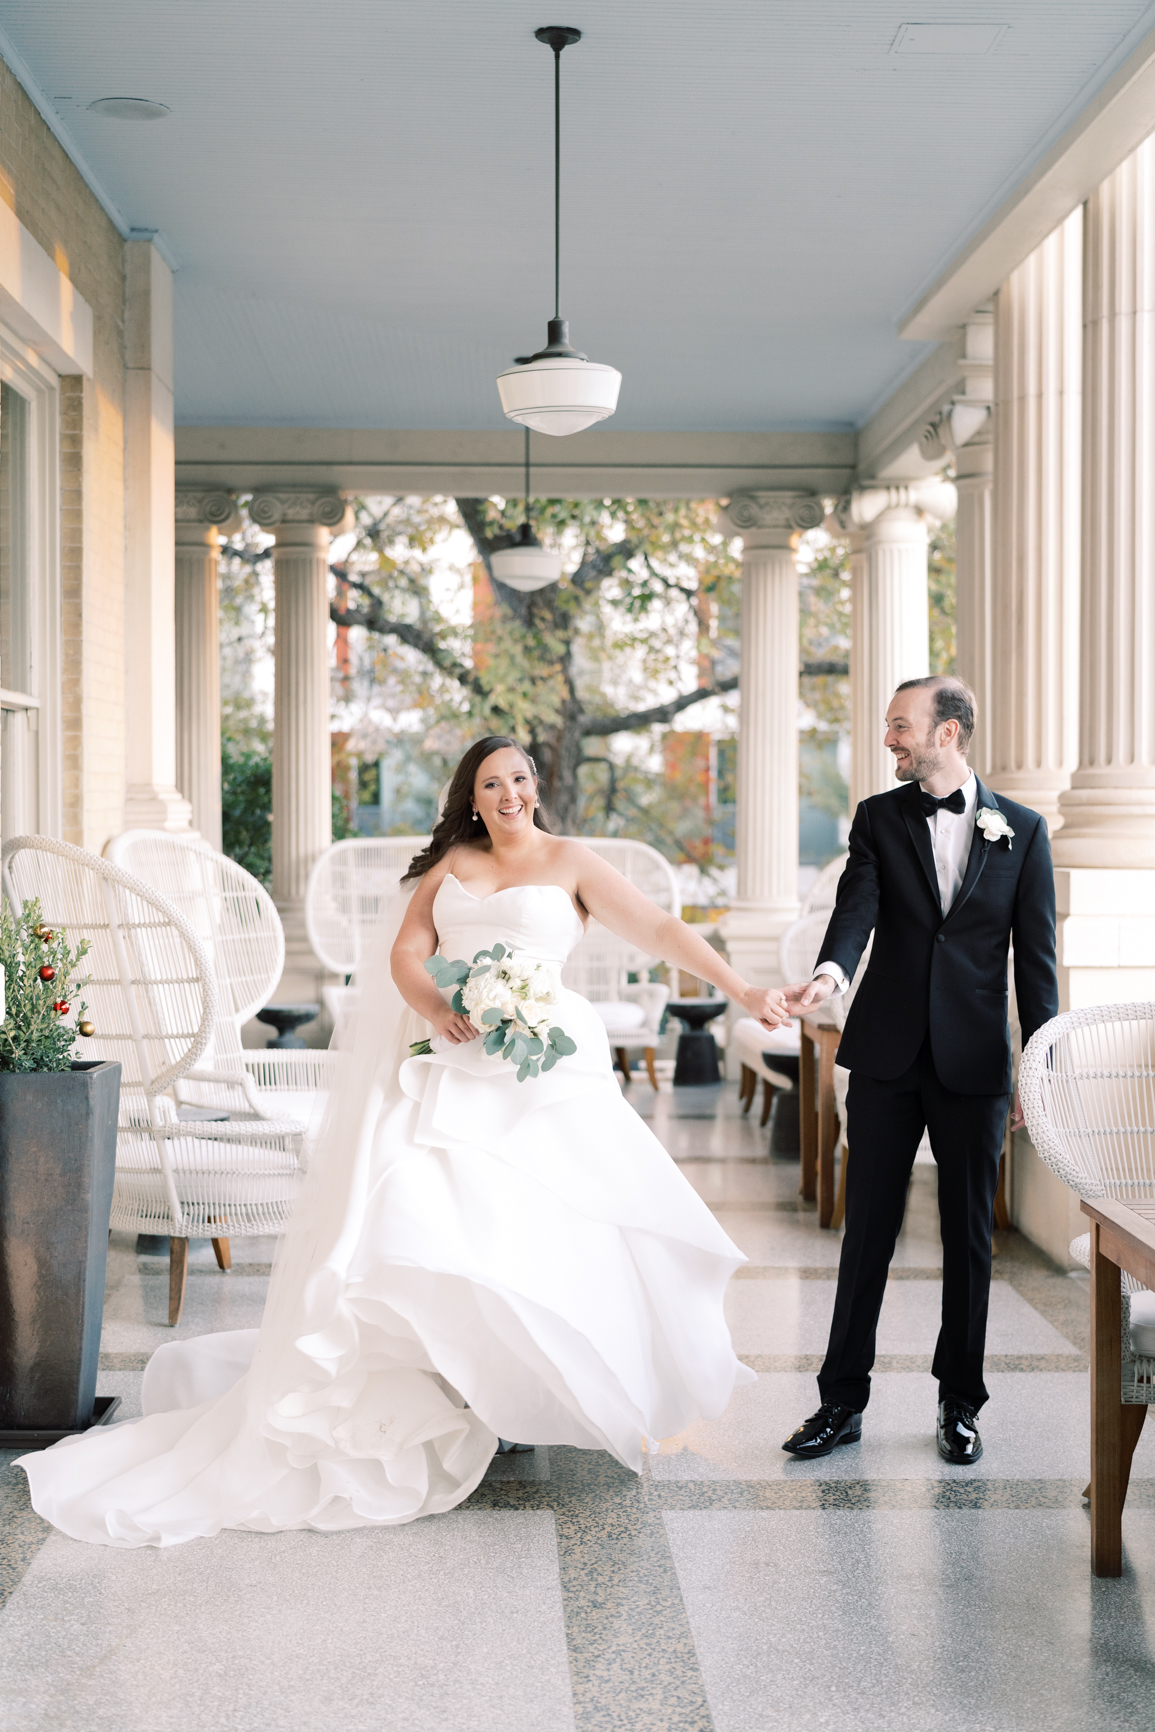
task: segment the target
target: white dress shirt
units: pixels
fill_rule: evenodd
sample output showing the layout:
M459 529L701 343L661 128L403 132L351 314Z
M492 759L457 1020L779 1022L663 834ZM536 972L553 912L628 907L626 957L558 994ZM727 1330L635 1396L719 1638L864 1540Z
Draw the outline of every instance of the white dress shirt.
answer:
M943 916L948 913L961 886L972 846L977 804L977 779L972 771L962 787L965 805L962 814L950 812L941 807L926 820L929 829ZM817 964L812 979L826 973L836 981L836 993L844 993L850 984L840 966L830 959Z

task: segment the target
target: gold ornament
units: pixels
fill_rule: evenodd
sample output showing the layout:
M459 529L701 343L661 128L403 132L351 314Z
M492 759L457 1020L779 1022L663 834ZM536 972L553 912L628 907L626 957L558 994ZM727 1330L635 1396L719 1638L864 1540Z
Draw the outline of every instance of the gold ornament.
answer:
M95 1035L95 1026L93 1022L86 1020L78 1023L78 1031L80 1035L87 1038Z
M47 942L51 941L53 937L53 930L46 925L41 924L34 927L34 935L42 941Z

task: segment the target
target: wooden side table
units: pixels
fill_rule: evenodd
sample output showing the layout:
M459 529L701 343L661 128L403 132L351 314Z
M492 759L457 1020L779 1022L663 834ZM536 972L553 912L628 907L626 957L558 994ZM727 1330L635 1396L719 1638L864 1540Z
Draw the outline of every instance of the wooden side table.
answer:
M1146 1406L1121 1402L1121 1270L1125 1270L1149 1288L1155 1289L1155 1202L1128 1204L1098 1199L1079 1205L1091 1222L1091 1565L1094 1576L1117 1577L1122 1574L1121 1519L1133 1454L1147 1410Z
M801 1041L799 1075L800 1103L801 1193L805 1200L817 1200L819 1227L831 1228L835 1211L834 1158L837 1118L833 1079L835 1056L842 1034L829 1013L820 1010L801 1019ZM815 1082L815 1051L818 1056L817 1090Z

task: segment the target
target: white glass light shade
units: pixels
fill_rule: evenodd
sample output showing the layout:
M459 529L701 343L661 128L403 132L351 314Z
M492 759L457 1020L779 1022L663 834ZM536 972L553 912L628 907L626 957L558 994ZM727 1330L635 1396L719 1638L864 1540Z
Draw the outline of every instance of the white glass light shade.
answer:
M497 580L509 587L522 592L532 592L557 582L561 574L561 559L557 553L531 545L515 545L494 553L489 557L493 575Z
M561 356L549 356L505 369L498 377L497 383L506 417L542 433L558 436L574 434L612 415L616 410L622 374L609 365Z

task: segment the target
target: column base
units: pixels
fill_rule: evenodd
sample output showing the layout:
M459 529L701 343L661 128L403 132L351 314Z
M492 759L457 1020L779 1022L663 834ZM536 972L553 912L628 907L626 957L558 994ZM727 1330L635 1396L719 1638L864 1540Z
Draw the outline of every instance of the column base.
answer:
M175 787L152 784L132 784L127 789L125 801L125 829L152 829L184 833L192 832L192 806Z
M309 1047L326 1047L332 1032L332 1022L324 1006L322 987L332 984L343 984L343 979L328 972L317 957L308 940L301 904L278 904L285 935L285 961L281 977L268 1002L318 1002L323 1005L319 1018L301 1031L302 1037Z
M1073 785L1062 793L1059 804L1064 823L1054 846L1055 865L1069 868L1145 870L1155 868L1155 787L1116 788Z
M1059 868L1055 872L1057 910L1060 1007L1066 1011L1100 1004L1155 999L1155 870Z
M798 916L797 902L783 905L736 904L719 923L719 930L724 940L729 963L750 985L765 987L787 985L782 976L779 961L778 942L782 933Z

